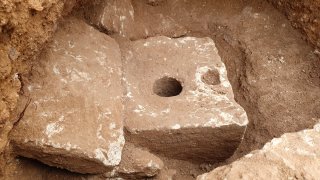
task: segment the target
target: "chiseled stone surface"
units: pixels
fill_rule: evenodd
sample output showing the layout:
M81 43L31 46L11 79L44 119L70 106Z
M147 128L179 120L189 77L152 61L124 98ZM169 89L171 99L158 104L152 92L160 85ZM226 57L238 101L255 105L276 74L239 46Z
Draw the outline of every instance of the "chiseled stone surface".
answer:
M127 143L126 144L123 150L121 163L110 172L107 173L103 176L112 178L116 177L120 177L126 179L131 179L144 178L153 177L157 175L163 167L164 165L161 159L153 154L147 151L140 148L135 147L133 144Z
M107 1L102 1L99 3L93 3L88 9L87 7L86 16L91 23L96 26L112 34L119 34L120 36L132 39L139 39L158 35L162 35L170 37L179 37L184 35L187 33L187 29L183 26L179 24L172 18L166 15L158 12L151 12L147 11L141 3L136 3L131 0L109 0ZM161 3L161 1L149 1L144 3L155 5ZM138 8L137 12L134 10ZM144 9L142 11L139 9Z
M122 160L119 166L118 173L124 177L130 177L134 178L139 177L152 177L158 174L163 167L164 165L161 159L156 156L145 150L139 149L141 148L130 147L126 146L129 148L124 149L124 156L122 156Z
M109 0L107 1L101 1L100 3L96 4L92 3L92 7L88 8L87 16L92 24L104 29L110 33L116 33L124 37L131 36L134 30L134 10L130 0Z
M208 173L198 176L197 180L226 179L299 179L318 179L320 176L320 124L318 124L313 129L305 130L295 133L289 133L285 134L279 138L274 139L263 147L263 149L252 152L241 159L229 165L217 168Z
M49 47L41 56L38 62L34 67L30 81L24 85L24 98L30 98L31 102L25 112L23 117L11 134L12 143L18 155L36 159L46 164L63 168L80 173L95 173L104 172L120 163L122 150L124 143L122 118L123 111L121 77L121 57L118 45L113 39L78 20L73 18L65 21L58 31Z
M123 59L124 73L124 84L126 84L126 100L125 127L129 131L128 137L131 141L141 145L147 147L153 151L171 157L193 161L200 161L219 162L230 156L238 146L242 139L248 122L246 114L242 107L235 102L231 86L227 78L226 68L222 62L214 43L210 38L197 38L189 37L174 39L160 36L143 40L135 41L128 45ZM159 96L155 93L174 93L172 90L171 82L162 82L163 86L168 86L171 90L161 89L161 81L158 87L153 84L162 77L173 78L180 82L183 89L181 93L176 96L166 97ZM173 91L178 90L173 88Z

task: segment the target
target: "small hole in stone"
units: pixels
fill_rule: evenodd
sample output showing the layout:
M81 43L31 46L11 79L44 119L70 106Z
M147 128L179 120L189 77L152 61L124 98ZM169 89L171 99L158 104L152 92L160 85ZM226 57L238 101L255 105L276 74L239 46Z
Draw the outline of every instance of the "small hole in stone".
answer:
M221 83L220 81L220 77L219 72L215 69L213 70L209 70L204 74L203 74L201 78L203 80L201 81L209 85L217 85Z
M182 88L181 82L180 82L174 78L170 77L163 77L163 78L156 80L153 86L153 92L159 96L164 97L170 97L179 95L182 91L183 87Z

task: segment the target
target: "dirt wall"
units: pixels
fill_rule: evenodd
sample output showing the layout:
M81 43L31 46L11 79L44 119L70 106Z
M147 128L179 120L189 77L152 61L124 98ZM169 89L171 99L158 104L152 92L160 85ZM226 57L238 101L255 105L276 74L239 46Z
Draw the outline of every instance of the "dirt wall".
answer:
M61 16L69 13L77 0L5 0L1 0L0 3L0 167L4 167L3 153L7 142L7 134L11 129L14 122L18 120L20 112L14 113L19 96L21 85L20 81L24 74L27 74L31 66L32 61L38 54L47 42L49 41L57 26L58 21ZM2 173L0 168L0 176Z
M267 0L269 1L282 12L285 14L292 23L292 26L297 28L301 30L303 34L305 34L307 38L307 40L317 47L318 49L319 51L320 48L320 0ZM318 52L320 55L320 52L318 51Z

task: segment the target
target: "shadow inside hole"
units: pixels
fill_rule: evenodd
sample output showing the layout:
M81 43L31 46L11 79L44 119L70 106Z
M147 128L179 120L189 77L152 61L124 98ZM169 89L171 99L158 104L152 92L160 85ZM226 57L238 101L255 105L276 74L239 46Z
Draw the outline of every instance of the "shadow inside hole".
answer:
M159 96L164 97L170 97L179 95L182 91L183 88L180 81L176 80L175 78L169 77L163 77L163 78L156 80L153 86L153 92Z

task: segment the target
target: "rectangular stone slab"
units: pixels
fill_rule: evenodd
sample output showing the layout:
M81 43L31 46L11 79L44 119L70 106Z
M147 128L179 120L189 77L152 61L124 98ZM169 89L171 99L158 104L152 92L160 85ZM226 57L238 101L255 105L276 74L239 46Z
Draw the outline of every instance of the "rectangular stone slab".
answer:
M124 81L126 85L126 104L125 126L128 131L128 139L133 142L149 148L153 151L172 157L191 161L212 162L219 162L231 156L242 140L248 122L247 116L242 107L235 102L231 86L227 78L226 68L222 62L214 43L210 38L196 38L188 37L176 39L172 39L165 37L155 37L150 39L136 41L126 46L126 53L124 57Z
M121 58L119 46L113 39L89 26L80 20L74 19L68 19L60 26L52 42L34 66L30 80L24 84L24 98L31 98L31 102L21 120L11 134L12 143L18 155L36 159L46 164L63 168L80 173L100 173L119 164L124 141L122 120L123 113L121 75Z

